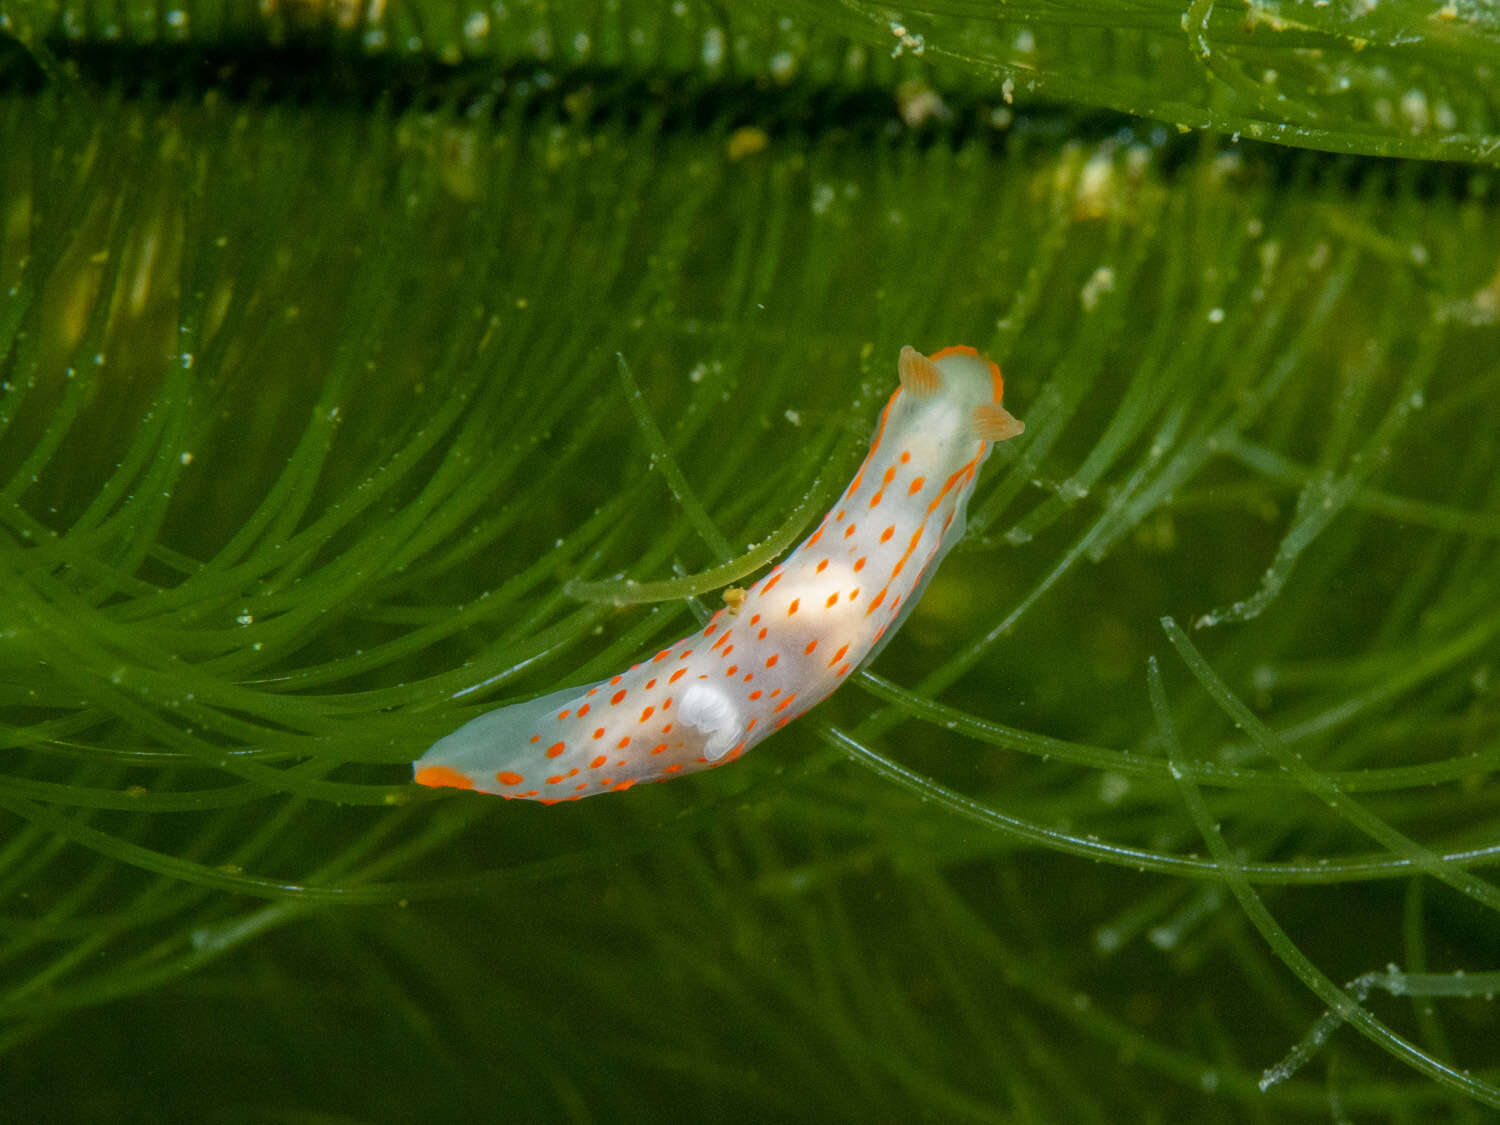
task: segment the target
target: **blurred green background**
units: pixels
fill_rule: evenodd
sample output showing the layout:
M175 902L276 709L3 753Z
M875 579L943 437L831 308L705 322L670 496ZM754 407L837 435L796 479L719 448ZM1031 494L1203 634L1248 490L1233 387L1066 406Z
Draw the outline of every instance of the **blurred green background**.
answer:
M898 10L854 0L718 3L207 0L196 4L0 0L0 1117L46 1121L805 1120L1076 1122L1490 1121L1500 1103L1500 785L1500 427L1499 22L1481 3L928 3ZM972 503L969 532L897 639L848 687L731 769L555 809L411 787L408 763L436 738L493 705L599 677L687 632L724 586L753 576L813 525L858 464L904 345L973 344L1000 361L1024 435L996 449Z

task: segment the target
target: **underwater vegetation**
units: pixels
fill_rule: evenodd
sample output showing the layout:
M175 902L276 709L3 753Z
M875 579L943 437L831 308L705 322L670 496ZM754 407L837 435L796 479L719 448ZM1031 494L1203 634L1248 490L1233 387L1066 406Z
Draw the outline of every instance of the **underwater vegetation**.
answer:
M1478 6L1050 4L1025 13L962 2L596 5L0 3L0 1112L44 1120L791 1120L1484 1122L1500 1107L1500 429L1500 133L1491 92L1497 27ZM994 447L968 507L968 530L891 643L826 701L728 768L556 808L411 785L411 760L492 708L603 678L689 633L814 529L861 462L905 344L929 353L956 342L995 357L1024 433Z

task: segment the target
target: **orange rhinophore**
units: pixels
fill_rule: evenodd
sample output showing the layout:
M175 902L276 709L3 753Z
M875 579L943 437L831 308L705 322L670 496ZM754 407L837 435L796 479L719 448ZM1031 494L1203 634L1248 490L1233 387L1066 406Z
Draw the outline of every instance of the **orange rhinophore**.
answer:
M490 711L437 742L414 765L417 784L465 789L551 803L676 777L730 762L835 691L852 670L873 660L911 611L943 555L962 537L968 500L991 444L1020 434L1024 427L1002 405L1003 381L998 367L973 349L959 345L927 357L906 346L898 359L899 386L883 410L870 450L847 490L810 536L754 585L725 591L726 606L701 630L614 677ZM668 659L676 669L669 674L652 669ZM868 521L845 517L878 509ZM737 624L748 621L751 631L743 637ZM604 687L614 688L600 706Z

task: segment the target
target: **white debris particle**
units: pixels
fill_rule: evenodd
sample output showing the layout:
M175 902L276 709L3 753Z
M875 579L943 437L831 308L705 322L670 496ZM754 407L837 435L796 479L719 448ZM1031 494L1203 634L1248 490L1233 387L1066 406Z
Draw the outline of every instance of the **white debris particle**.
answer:
M1114 290L1115 275L1111 266L1101 266L1095 270L1080 291L1080 302L1085 311L1093 311L1103 295Z
M904 51L909 49L916 56L922 56L925 51L925 41L921 35L912 33L902 24L896 21L891 21L888 26L891 32L897 41L891 52L891 58L899 57Z
M1431 121L1427 98L1424 92L1418 89L1412 89L1402 96L1400 102L1401 113L1406 119L1413 134L1424 132L1429 128Z
M1111 771L1101 775L1099 784L1100 790L1100 798L1103 803L1111 806L1117 804L1129 792L1131 785L1129 778L1122 774Z
M705 31L702 41L701 60L707 68L717 68L722 64L725 54L725 35L721 28L714 27Z

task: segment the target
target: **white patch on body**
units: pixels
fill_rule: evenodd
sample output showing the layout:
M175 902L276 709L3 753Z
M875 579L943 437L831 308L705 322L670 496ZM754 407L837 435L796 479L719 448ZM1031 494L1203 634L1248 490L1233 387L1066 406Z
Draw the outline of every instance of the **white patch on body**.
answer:
M702 755L712 762L722 758L740 738L741 725L738 713L728 696L720 689L696 682L687 689L678 705L678 722L699 732L705 739Z

